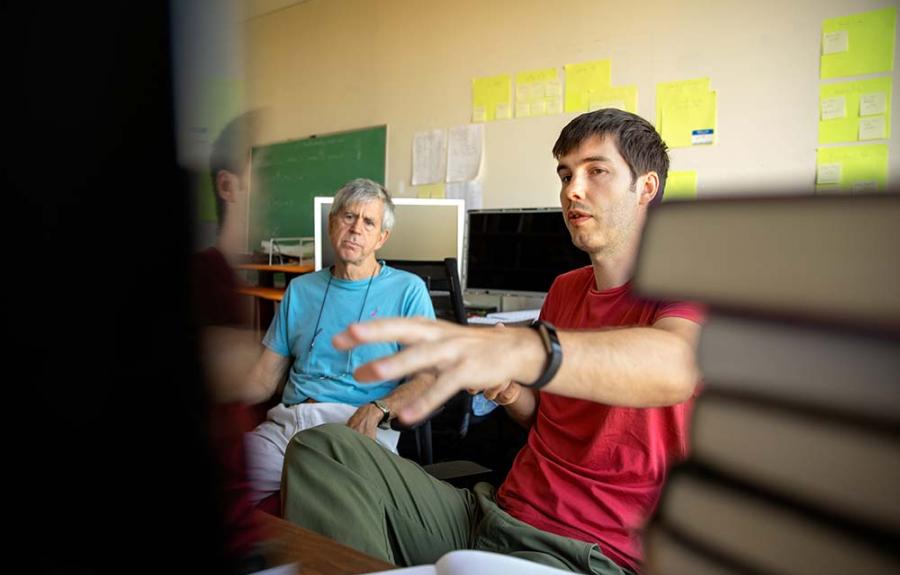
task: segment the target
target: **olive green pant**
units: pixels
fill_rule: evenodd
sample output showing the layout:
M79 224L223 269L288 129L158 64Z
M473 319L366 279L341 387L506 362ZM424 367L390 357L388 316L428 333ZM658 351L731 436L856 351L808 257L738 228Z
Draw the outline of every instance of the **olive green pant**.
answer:
M390 452L372 440L340 424L327 424L298 433L291 439L285 454L282 491L284 518L366 553L403 566L433 563L447 552L463 549L476 549L509 555L576 572L619 575L631 573L604 556L596 545L542 531L514 518L499 508L493 497L493 486L480 482L473 490L459 489L432 477L416 464Z

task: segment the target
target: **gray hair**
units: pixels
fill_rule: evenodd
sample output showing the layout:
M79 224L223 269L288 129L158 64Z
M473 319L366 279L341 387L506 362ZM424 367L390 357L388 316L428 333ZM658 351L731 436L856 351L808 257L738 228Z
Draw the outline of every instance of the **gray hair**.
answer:
M342 212L347 205L379 199L383 201L383 209L381 231L388 231L392 229L395 220L394 205L388 192L385 187L369 179L358 178L348 182L338 190L334 197L334 201L329 214L329 220Z

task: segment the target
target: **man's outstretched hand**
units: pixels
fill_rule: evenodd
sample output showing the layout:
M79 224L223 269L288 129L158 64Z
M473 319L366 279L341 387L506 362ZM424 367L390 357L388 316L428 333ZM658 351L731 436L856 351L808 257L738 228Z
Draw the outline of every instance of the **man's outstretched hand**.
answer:
M403 423L410 424L421 420L459 391L465 389L476 391L498 388L504 389L510 381L532 382L539 377L544 366L546 356L538 334L526 328L494 329L466 327L444 321L421 318L375 320L351 325L347 330L334 337L333 344L338 349L347 349L371 342L398 342L406 347L396 354L367 363L356 369L354 376L360 381L378 381L401 378L423 371L432 371L436 377L434 384L424 389L420 394L406 398L394 408Z

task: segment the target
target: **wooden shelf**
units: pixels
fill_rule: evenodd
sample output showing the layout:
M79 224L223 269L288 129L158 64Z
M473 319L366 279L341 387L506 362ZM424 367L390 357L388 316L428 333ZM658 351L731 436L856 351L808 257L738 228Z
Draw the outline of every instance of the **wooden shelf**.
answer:
M282 301L285 289L281 288L254 286L243 286L236 289L239 294L251 296L266 300L279 302Z
M314 265L312 264L297 265L283 264L270 265L264 264L241 264L234 266L235 269L268 272L279 272L300 275L314 271Z

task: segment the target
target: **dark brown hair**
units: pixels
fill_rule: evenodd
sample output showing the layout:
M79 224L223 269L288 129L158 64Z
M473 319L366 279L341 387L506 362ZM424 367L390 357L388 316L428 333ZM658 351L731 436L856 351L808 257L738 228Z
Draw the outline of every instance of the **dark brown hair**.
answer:
M659 134L648 121L632 113L612 108L607 108L579 115L563 128L553 148L553 155L557 159L573 150L585 140L593 136L611 137L621 155L630 168L633 184L638 176L655 170L659 178L659 186L656 196L649 206L656 206L662 201L669 165L667 147Z

